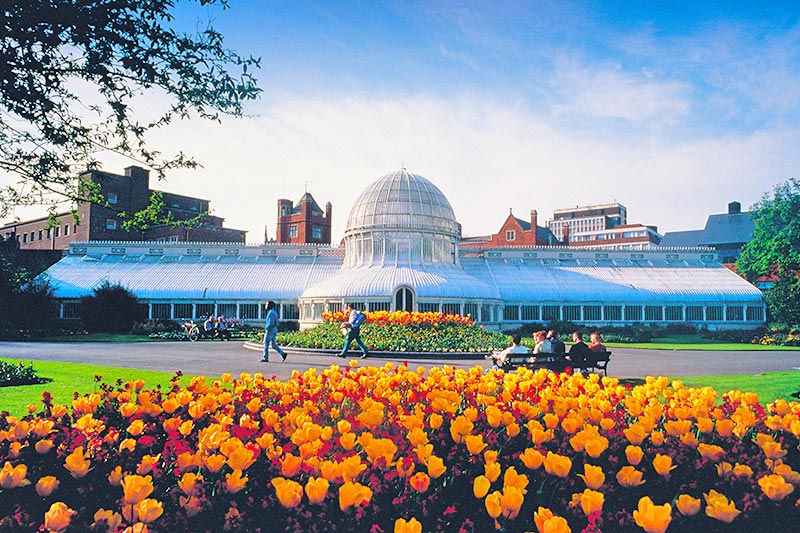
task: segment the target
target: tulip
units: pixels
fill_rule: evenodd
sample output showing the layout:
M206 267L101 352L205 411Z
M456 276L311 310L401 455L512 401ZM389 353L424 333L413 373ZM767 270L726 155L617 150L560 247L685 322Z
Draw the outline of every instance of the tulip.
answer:
M181 508L185 510L188 517L193 517L201 511L201 502L197 497L193 496L179 496L179 503Z
M139 436L144 432L145 428L144 422L140 419L137 419L132 422L127 429L128 433L133 436Z
M703 493L707 504L705 511L707 516L721 521L726 523L730 523L742 512L736 509L734 502L729 500L726 496L712 489L709 493Z
M456 443L459 443L463 440L464 436L471 434L474 426L472 422L467 419L464 415L460 415L451 423L450 430L451 436Z
M783 477L777 474L770 474L759 479L758 483L765 495L770 499L774 501L781 501L793 491L795 487L791 484L786 482Z
M192 472L185 472L181 478L178 482L178 486L185 495L190 496L194 495L197 490L197 484L202 483L204 479L203 476Z
M409 483L417 492L422 493L426 492L428 490L430 483L430 477L426 474L422 472L418 472L409 478Z
M150 523L154 521L163 514L163 505L157 500L148 498L141 501L135 506L139 521L146 523Z
M518 514L524 499L523 491L517 487L513 486L505 486L500 501L502 515L507 518L513 520Z
M616 478L619 484L624 487L636 487L642 485L645 481L642 479L643 475L642 471L637 470L631 466L623 466L617 474Z
M668 502L662 505L655 505L649 497L645 496L640 499L638 505L638 509L633 511L633 516L636 524L643 528L647 533L664 533L671 522L671 506Z
M78 513L71 509L63 502L55 502L45 514L44 527L54 533L59 533L63 531L69 526L72 516Z
M35 485L35 489L38 495L42 497L47 497L51 495L54 491L58 489L60 482L56 477L52 476L44 476L39 479Z
M257 453L255 453L249 448L242 446L231 452L226 463L234 470L239 470L243 471L247 469L256 461Z
M52 448L54 444L52 440L48 439L43 439L36 442L34 446L36 452L42 455L47 454Z
M447 468L444 464L443 460L437 456L433 455L428 459L427 466L428 473L430 477L435 479L441 476L445 472Z
M477 455L481 453L488 446L483 440L483 435L479 434L480 435L468 435L463 438L463 442L464 441L468 450L471 455Z
M609 440L605 437L599 436L590 439L586 441L585 446L585 450L588 455L593 458L597 458L608 448Z
M676 506L679 512L685 516L694 516L700 511L701 505L701 500L686 494L681 494L676 500Z
M604 502L604 494L595 490L585 489L580 496L580 502L581 508L586 516L588 516L594 513L599 513L602 509Z
M517 473L515 467L511 466L505 472L503 481L504 487L508 487L512 486L521 490L523 494L527 492L526 488L530 482L526 475Z
M305 492L311 504L321 504L327 495L329 484L328 480L324 478L320 478L310 477L305 486Z
M473 493L476 498L480 499L486 496L491 485L491 483L486 476L481 475L476 477L473 482Z
M761 446L767 459L774 460L780 459L784 457L787 453L787 451L782 449L781 444L773 441L768 441L770 442L766 442Z
M722 420L718 420L715 425L715 428L718 434L723 437L729 437L732 435L735 424L732 420L728 419L724 419Z
M627 429L623 430L623 433L630 443L634 445L640 445L643 441L647 434L645 430L642 426L638 424L634 424Z
M13 468L10 462L6 461L1 471L0 469L0 486L4 489L11 489L29 485L30 481L26 479L27 471L27 466L24 464L20 464Z
M356 440L356 435L352 433L346 433L339 438L340 445L346 450L350 450L354 447Z
M394 533L422 533L422 525L416 518L412 517L411 519L407 521L402 518L398 518L395 523L394 528Z
M235 494L244 489L249 478L242 475L242 470L236 469L231 473L226 475L226 481L225 488L230 494Z
M281 475L287 477L291 477L297 474L302 464L302 458L291 454L286 454L281 461Z
M94 514L93 530L97 530L104 525L107 532L115 532L122 522L123 517L118 513L101 508Z
M650 439L651 443L655 446L660 446L664 444L665 438L663 432L659 431L653 431L650 435Z
M492 483L498 479L500 475L501 471L501 465L495 462L484 464L485 477Z
M547 473L561 478L565 478L567 477L572 466L572 460L568 457L559 455L548 451L547 455L545 456L544 463L545 469Z
M553 513L548 509L540 506L537 511L534 512L534 521L539 533L570 533L571 531L567 522L563 517L553 515Z
M491 518L496 519L501 515L502 511L502 494L498 490L487 496L484 501L485 507L488 513Z
M405 478L409 477L414 473L415 469L415 464L413 460L407 457L398 459L395 464L397 472L401 478Z
M136 445L136 440L131 438L125 438L120 444L118 450L120 453L126 450L129 452L135 451Z
M640 446L632 445L628 445L625 450L627 460L629 464L634 466L638 465L641 461L644 453Z
M143 476L149 474L158 463L161 459L161 455L159 454L154 456L150 455L144 455L141 460L137 468L136 473Z
M372 497L372 490L358 483L354 483L347 481L339 488L339 506L342 511L344 511L351 506L359 507L359 506L368 504Z
M90 469L91 464L88 458L89 453L83 454L84 447L79 445L72 453L67 456L64 464L65 468L69 471L73 478L79 479L85 476Z
M271 483L276 490L276 494L281 505L285 508L294 508L302 501L303 487L297 482L280 477L276 477L271 480Z
M589 489L597 490L602 486L605 480L605 476L601 467L588 464L584 464L584 474L578 474L578 477L582 478Z
M222 468L225 464L227 460L223 455L218 454L214 454L206 458L203 465L212 473L218 473Z
M753 472L752 468L746 465L742 465L737 462L733 469L733 476L740 478L750 478L753 476Z
M533 470L540 468L543 463L544 459L544 455L536 449L530 448L526 448L524 452L520 454L519 458L528 469Z
M724 450L722 447L715 445L710 445L705 443L701 443L696 447L701 456L704 458L714 462L718 462L724 454Z
M124 500L125 504L130 505L136 504L149 496L153 492L154 488L152 484L152 477L148 475L144 477L137 475L127 475L122 478L121 484L124 494Z
M672 464L672 457L668 455L656 454L655 458L654 458L652 463L655 470L660 476L668 477L673 469L677 468L677 466Z
M112 486L120 486L122 479L122 470L121 466L116 466L109 474L107 479Z

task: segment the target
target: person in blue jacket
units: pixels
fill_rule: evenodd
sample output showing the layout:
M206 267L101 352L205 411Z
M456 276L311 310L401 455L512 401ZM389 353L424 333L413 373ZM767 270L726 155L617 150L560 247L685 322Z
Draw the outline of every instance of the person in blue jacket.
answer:
M360 326L366 319L366 314L353 308L353 304L348 303L346 309L349 314L349 320L342 326L348 329L345 345L337 357L345 358L350 346L354 340L362 352L361 359L367 358L368 354L367 348L362 341L360 337Z
M269 362L269 348L270 346L279 353L283 361L285 361L287 356L286 354L277 343L276 339L279 323L279 318L275 308L276 307L275 302L269 301L266 305L267 314L266 318L264 344L263 345L263 357L260 362Z

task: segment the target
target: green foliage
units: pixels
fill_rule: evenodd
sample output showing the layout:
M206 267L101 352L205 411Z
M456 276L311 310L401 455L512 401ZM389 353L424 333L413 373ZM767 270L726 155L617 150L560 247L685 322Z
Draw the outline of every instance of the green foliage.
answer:
M132 329L133 323L146 319L146 312L134 294L124 287L118 284L114 284L104 281L100 286L96 287L91 295L81 297L81 317L84 328L90 332L126 333Z
M737 263L738 270L751 282L760 276L772 272L776 266L780 272L790 272L795 273L800 270L800 181L791 177L785 182L775 187L772 195L767 193L751 209L750 213L755 225L752 240L745 245Z
M412 324L406 325L391 323L385 324L369 323L361 327L361 337L370 350L405 352L488 352L507 347L510 342L508 336L502 333L484 330L480 327L473 324L444 324L428 325ZM278 343L287 346L332 349L341 349L346 339L337 325L327 322L305 331L278 333Z
M22 362L15 363L7 362L0 360L0 387L23 385L47 383L52 380L39 377L33 367L32 363L26 365Z
M57 315L57 303L53 295L53 290L46 278L40 277L32 279L28 271L24 268L14 264L16 241L3 242L0 251L0 300L3 304L4 313L0 320L0 339L7 339L27 337L32 333L39 333L50 330Z
M765 299L769 316L773 320L779 321L791 324L800 324L800 281L796 274L782 270L778 275L778 278L774 285L766 292Z
M152 131L194 114L217 121L222 114L242 116L244 102L257 98L260 91L250 70L259 66L259 58L243 57L224 47L223 36L210 25L197 25L196 33L181 33L172 28L174 2L158 0L120 0L116 1L76 0L56 3L50 0L6 0L3 4L2 37L0 47L0 133L0 170L19 176L20 182L0 188L0 218L14 205L54 205L64 199L102 203L104 199L80 178L81 172L100 168L95 154L110 150L153 168L161 179L170 168L197 166L193 160L182 153L166 156L150 147L148 137ZM137 113L140 95L151 91L163 96L163 108L150 107ZM213 4L227 8L227 0L194 0L207 13Z

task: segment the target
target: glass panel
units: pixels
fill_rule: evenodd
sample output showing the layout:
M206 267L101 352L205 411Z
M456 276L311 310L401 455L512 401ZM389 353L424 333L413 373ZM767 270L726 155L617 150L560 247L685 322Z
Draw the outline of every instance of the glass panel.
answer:
M419 312L439 312L439 303L419 302Z
M704 321L703 314L703 306L686 306L686 321Z
M175 318L186 319L193 318L193 313L192 304L180 303L176 303L174 306L174 314Z
M171 304L158 303L154 303L152 306L152 319L167 319L171 318Z
M223 304L218 304L218 314L227 318L235 318L237 314L236 308L236 304L230 303L225 303Z
M663 308L660 306L645 306L645 321L663 321Z
M519 320L519 307L515 305L508 305L504 307L503 316L504 320L511 320L515 321Z
M545 321L554 320L559 320L560 316L559 310L559 306L555 305L546 305L542 307L542 313L541 320Z
M743 308L740 306L728 306L726 309L726 320L731 321L741 321L744 319L743 312Z
M443 303L441 310L442 314L447 315L456 315L460 313L460 304L456 303Z
M601 321L601 306L597 305L588 305L583 307L583 321Z
M253 320L259 318L258 313L260 305L256 304L240 304L239 309L239 318L244 319L248 319Z
M81 316L81 306L80 302L65 302L62 307L63 313L63 318L68 319L79 319Z
M576 321L580 320L580 316L581 306L573 305L564 305L563 308L563 321Z
M368 302L368 312L381 311L391 311L391 302Z
M478 314L478 305L473 303L468 303L464 305L464 312L465 316L469 315L472 320L477 320Z
M666 306L666 313L665 317L667 321L683 321L683 306Z
M214 305L206 303L196 303L196 317L199 318L206 319L214 313Z
M521 308L521 320L526 321L532 321L539 320L539 306L531 305L523 305Z
M604 320L609 321L622 321L622 306L604 306Z
M642 310L641 306L625 306L625 321L642 321Z
M299 307L295 304L282 304L282 314L281 318L285 320L299 320Z
M723 306L706 306L706 321L723 321Z
M763 316L763 307L758 307L748 306L746 312L748 322L749 321L758 321L760 322L764 320Z

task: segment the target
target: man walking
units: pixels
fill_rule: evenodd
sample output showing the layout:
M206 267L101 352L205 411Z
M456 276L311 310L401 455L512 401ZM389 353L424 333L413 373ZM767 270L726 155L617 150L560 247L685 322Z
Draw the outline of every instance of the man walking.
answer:
M268 362L269 348L270 346L279 353L283 361L285 361L287 356L277 343L276 339L279 323L278 315L275 309L275 302L269 301L266 305L267 314L266 318L264 344L263 347L263 357L260 362Z
M345 345L342 350L337 356L342 358L346 357L350 346L354 340L362 352L361 359L367 358L368 354L367 348L362 341L360 337L360 326L366 319L366 314L362 312L357 311L353 308L353 304L348 303L346 309L349 314L348 322L342 326L348 329Z

